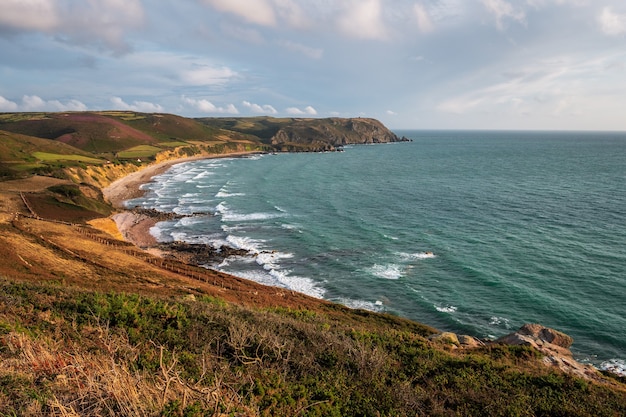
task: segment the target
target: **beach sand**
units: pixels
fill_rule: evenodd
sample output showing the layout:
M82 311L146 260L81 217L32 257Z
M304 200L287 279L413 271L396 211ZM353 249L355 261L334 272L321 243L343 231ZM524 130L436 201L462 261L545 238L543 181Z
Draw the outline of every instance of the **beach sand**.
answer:
M102 189L104 197L112 206L121 211L110 217L115 221L119 231L125 240L143 249L154 253L154 248L158 243L154 237L150 234L150 230L159 220L148 215L127 210L123 205L124 201L142 196L144 191L140 189L141 185L150 182L154 176L164 173L175 164L196 160L245 156L259 153L257 152L239 152L226 154L204 155L170 160L150 165L115 181L108 186Z

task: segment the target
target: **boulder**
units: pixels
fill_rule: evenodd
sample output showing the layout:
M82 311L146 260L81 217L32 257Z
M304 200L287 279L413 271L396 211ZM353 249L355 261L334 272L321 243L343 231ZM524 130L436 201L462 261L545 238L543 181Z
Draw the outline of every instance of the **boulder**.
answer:
M545 327L539 324L525 324L516 332L520 334L531 336L542 341L565 348L569 348L573 343L573 338L566 334L550 328Z
M429 339L436 342L439 342L452 345L459 346L460 344L459 340L456 334L451 332L445 332L436 334L430 336Z
M474 348L482 346L484 346L484 343L478 339L472 336L466 335L458 335L458 340L460 344L463 348Z

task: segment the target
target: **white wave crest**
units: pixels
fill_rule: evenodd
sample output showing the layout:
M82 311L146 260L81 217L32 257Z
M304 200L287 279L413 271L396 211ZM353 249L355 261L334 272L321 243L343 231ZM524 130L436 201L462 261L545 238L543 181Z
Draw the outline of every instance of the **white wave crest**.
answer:
M230 211L226 213L222 212L222 220L228 222L253 221L265 220L283 217L283 214L271 213L263 213L263 212L243 214L231 212Z
M354 309L361 309L376 312L380 312L384 311L384 307L382 303L378 301L374 302L364 300L360 300L347 298L338 298L331 301L347 306L346 307Z
M372 274L380 278L392 280L396 280L402 277L403 275L402 267L398 265L393 264L389 264L385 265L376 264L367 270Z
M245 196L247 194L243 193L229 193L225 191L220 190L215 196L217 198L225 198L241 196Z
M255 254L256 263L260 265L266 270L276 270L280 268L279 263L281 259L286 259L294 257L292 253L287 253L272 251L270 252L266 251Z
M447 313L453 313L457 311L459 309L455 306L451 305L436 305L434 306L437 311Z
M507 329L511 329L510 320L508 319L503 317L493 316L490 319L489 324L495 326L502 326Z
M260 240L253 239L248 237L243 237L231 235L226 237L226 240L230 246L236 249L242 249L252 253L253 254L257 254L261 252L264 241Z
M601 370L608 371L621 376L626 376L626 361L621 359L612 359L607 361L602 362L599 367Z

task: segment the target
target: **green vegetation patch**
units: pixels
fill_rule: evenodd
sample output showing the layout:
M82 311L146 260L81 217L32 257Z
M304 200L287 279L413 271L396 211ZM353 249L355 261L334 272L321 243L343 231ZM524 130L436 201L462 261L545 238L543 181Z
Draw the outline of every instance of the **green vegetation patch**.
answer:
M188 142L180 141L166 141L164 142L160 142L159 145L165 147L173 148L182 146L186 146L190 144Z
M45 411L66 407L81 415L146 415L387 416L430 415L445 416L626 416L626 392L582 380L540 365L537 353L528 347L495 346L464 352L450 352L439 348L391 317L375 320L375 314L354 316L346 309L329 316L325 312L285 308L255 309L233 305L213 297L155 298L133 294L95 293L60 285L19 284L0 280L0 387L0 415L12 408L16 415L39 415L26 410Z
M149 158L153 157L162 150L161 148L149 145L139 145L117 153L118 158L124 159L145 158Z
M45 162L71 161L80 162L90 164L101 164L105 162L99 159L93 158L86 156L74 154L71 155L57 154L45 152L33 152L33 156L39 160Z

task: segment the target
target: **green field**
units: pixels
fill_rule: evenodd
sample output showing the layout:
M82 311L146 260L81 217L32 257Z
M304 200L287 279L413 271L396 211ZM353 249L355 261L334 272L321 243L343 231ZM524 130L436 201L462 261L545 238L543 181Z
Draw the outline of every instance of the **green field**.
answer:
M117 153L118 158L124 159L145 158L149 158L154 156L162 150L161 148L149 145L139 145Z
M190 145L189 144L188 142L178 141L168 141L164 142L161 142L158 144L164 147L174 148L177 147Z
M45 152L33 152L33 156L39 160L45 162L68 161L73 161L86 163L91 164L101 164L104 162L102 160L81 155L73 154L71 155L57 154Z

